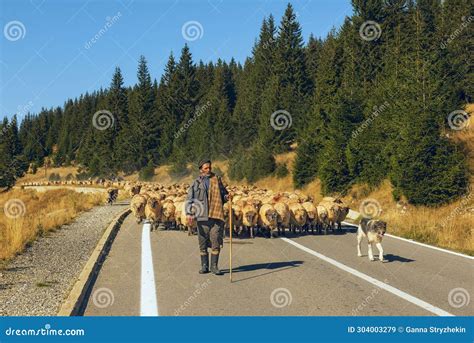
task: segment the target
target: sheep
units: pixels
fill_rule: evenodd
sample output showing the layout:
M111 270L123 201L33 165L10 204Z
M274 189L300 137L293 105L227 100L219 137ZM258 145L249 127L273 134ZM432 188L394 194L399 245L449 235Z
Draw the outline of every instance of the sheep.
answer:
M107 191L107 204L112 205L117 199L119 190L116 188L108 188Z
M175 223L175 212L176 208L173 202L173 201L168 199L164 201L162 207L162 211L161 222L165 223L166 228L167 227L168 229L170 224L171 225Z
M321 206L323 205L320 205L316 206L318 217L318 232L321 232L321 229L323 229L325 234L327 234L327 230L329 226L328 212L326 208L327 207Z
M341 224L342 222L346 217L349 212L349 207L346 206L342 203L336 205L336 211L335 222L337 225L337 229L340 230L342 229L342 225Z
M147 200L145 208L145 216L147 220L151 222L151 229L157 229L161 218L162 206L160 201L156 198L152 196L150 196Z
M259 227L268 230L269 236L273 237L275 232L273 231L278 228L278 224L277 220L278 214L273 205L269 204L264 204L260 207L259 211L258 222Z
M316 206L311 202L307 201L302 203L303 208L306 210L307 214L306 233L310 228L312 233L314 233L314 228L318 228L318 214Z
M133 196L131 200L131 204L130 204L132 212L136 219L138 224L145 218L145 208L147 201L146 197L142 195L137 194Z
M141 185L134 185L136 186L132 186L130 190L130 196L133 197L135 195L140 193L141 189Z
M254 229L258 222L258 211L255 206L255 204L251 201L249 202L245 202L245 204L242 208L242 222L243 226L247 229L251 238L255 237L254 236Z
M277 227L278 235L280 235L280 231L281 229L283 235L285 235L285 229L290 227L290 212L289 208L287 204L283 202L278 202L274 204L274 207L277 213Z
M292 232L294 233L296 232L296 228L299 228L301 234L302 230L302 229L306 222L307 215L306 211L302 205L299 203L295 202L289 204L290 214L290 227Z

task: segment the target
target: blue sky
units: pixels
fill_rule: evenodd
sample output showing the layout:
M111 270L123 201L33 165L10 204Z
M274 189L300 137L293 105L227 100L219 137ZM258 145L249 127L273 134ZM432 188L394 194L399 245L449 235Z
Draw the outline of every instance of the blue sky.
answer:
M152 78L159 80L171 50L177 58L183 45L188 42L195 61L215 61L219 57L228 61L233 57L242 63L250 53L264 17L273 14L278 24L289 1L186 0L164 1L140 0L0 0L0 22L2 30L0 45L0 117L10 117L17 112L20 120L27 112L38 113L42 107L50 108L63 105L64 101L109 85L115 66L121 67L126 85L135 84L138 57L143 54L147 59ZM297 14L306 42L311 32L317 36L325 36L332 27L339 27L352 10L349 0L303 0L291 2ZM189 31L183 34L183 27L188 27Z

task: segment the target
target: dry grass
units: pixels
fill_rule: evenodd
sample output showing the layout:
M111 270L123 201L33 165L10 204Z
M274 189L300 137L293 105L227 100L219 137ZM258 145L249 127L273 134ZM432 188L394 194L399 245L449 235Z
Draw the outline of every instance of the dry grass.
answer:
M371 189L365 185L355 185L344 198L353 210L358 211L361 202L366 198L376 199L380 204L382 211L381 218L387 221L390 233L422 242L474 255L474 239L472 231L474 227L474 197L472 193L465 198L439 208L417 207L406 205L406 211L402 210L392 198L392 188L388 179L376 189ZM464 130L447 132L448 136L454 141L460 144L468 157L468 163L471 175L471 188L474 189L474 150L474 104L466 105L466 111L471 114L471 123ZM277 163L286 163L290 173L284 178L270 176L254 183L259 187L279 191L293 191L292 172L295 151L275 156ZM167 184L175 182L192 182L192 174L178 180L169 175L169 166L161 166L155 169L155 176L152 180ZM322 198L320 180L315 180L304 187L301 191L314 197L315 201L319 202ZM50 172L58 173L63 177L70 173L75 174L75 168L50 168ZM228 166L228 161L213 161L213 165L227 174ZM34 176L27 176L36 181L40 181L45 174L40 171ZM131 181L138 181L138 174L134 174L124 178ZM232 182L232 184L248 185L248 182ZM31 181L25 177L20 181ZM0 229L3 222L0 216ZM2 255L3 250L0 250L0 259ZM190 169L196 167L189 164Z
M26 246L32 242L39 236L45 235L61 227L61 225L71 222L80 212L87 210L99 204L104 203L104 194L84 194L69 190L57 190L40 193L33 190L25 190L15 189L8 192L0 194L0 207L2 210L0 213L0 261L6 261L22 251ZM8 217L6 213L13 215L16 213L24 213L16 218Z
M375 199L380 205L381 213L380 217L388 223L388 233L425 243L465 253L474 256L474 194L469 195L450 204L435 208L408 205L403 202L405 209L394 201L391 195L392 187L389 181L385 181L381 186L371 192L367 186L361 185L353 187L345 199L356 212L364 199Z
M65 179L68 174L72 174L73 175L77 174L77 168L72 166L67 167L49 168L47 170L47 176L45 179L45 172L44 168L38 168L37 172L34 174L30 174L28 173L23 176L18 182L28 182L47 181L49 176L53 173L59 174L62 180L66 180Z

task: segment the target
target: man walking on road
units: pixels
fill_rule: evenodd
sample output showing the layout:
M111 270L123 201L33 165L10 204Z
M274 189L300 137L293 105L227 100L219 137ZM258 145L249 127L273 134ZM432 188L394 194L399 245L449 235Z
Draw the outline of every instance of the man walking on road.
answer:
M218 262L220 250L223 245L224 225L224 213L223 204L228 200L232 198L232 194L227 191L222 182L221 178L212 173L211 161L208 159L204 159L199 162L199 168L200 174L193 182L188 191L187 199L185 209L189 226L195 218L197 222L198 239L201 259L201 267L200 274L209 273L209 263L208 248L211 248L211 260L210 271L216 275L222 275L222 273L218 268Z

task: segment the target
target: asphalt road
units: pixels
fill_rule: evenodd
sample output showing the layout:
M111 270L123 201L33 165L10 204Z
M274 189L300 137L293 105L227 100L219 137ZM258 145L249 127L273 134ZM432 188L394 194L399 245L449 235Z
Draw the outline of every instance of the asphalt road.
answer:
M357 257L355 228L347 227L339 234L297 236L271 239L262 238L233 240L233 283L229 279L229 242L226 238L219 266L226 275L198 274L200 266L197 237L174 231L149 231L149 225L137 224L130 215L124 222L94 284L84 312L85 316L176 316L205 316L209 315L226 316L352 316L396 316L474 315L474 307L470 297L474 292L473 259L455 255L386 236L383 243L386 262L368 261L366 244L362 247L363 257Z

